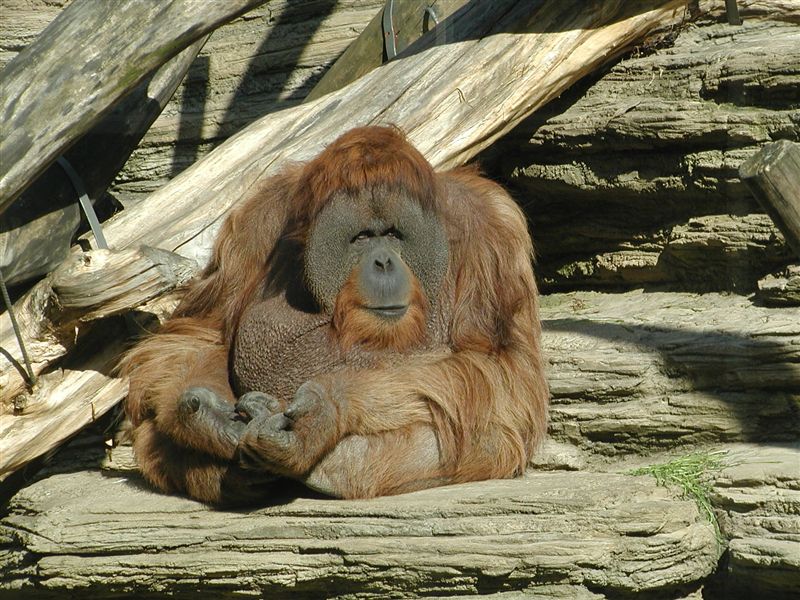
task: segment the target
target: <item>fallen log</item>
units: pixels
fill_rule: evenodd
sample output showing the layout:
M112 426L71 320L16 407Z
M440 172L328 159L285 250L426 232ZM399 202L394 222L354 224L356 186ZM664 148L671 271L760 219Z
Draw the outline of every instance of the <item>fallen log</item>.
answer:
M17 403L11 407L16 413L0 415L0 435L2 439L3 464L0 470L0 484L6 485L5 479L19 469L58 446L76 432L106 413L127 393L127 382L115 376L115 370L119 355L126 347L123 330L118 327L109 327L106 332L116 336L117 340L110 342L99 341L95 337L89 355L77 359L77 366L68 362L40 377L33 393L11 399Z
M337 2L314 0L271 0L215 30L193 65L185 82L159 119L153 125L109 191L127 208L143 199L200 159L226 139L267 114L300 104L326 71L347 48L384 4L386 0L364 0ZM0 33L5 25L0 19Z
M565 2L536 4L508 1L469 4L451 16L453 23L445 24L454 35L447 43L383 65L345 88L303 105L266 116L241 132L130 211L123 212L108 225L107 236L112 247L126 247L140 243L156 245L204 263L216 228L225 213L256 181L275 173L288 161L308 159L351 126L392 122L402 127L410 139L437 168L448 168L466 162L537 108L606 61L618 55L652 31L683 20L683 2L674 0L652 0L634 5L623 2ZM433 30L418 40L421 48L436 41Z
M17 55L2 71L3 89L0 113L5 134L0 141L0 213L65 150L85 134L124 96L136 88L146 76L184 49L223 23L266 0L233 0L200 5L192 0L171 0L167 3L146 3L124 0L111 3L77 0L69 5L42 33L33 43Z
M432 31L418 41L416 52L375 70L345 88L310 103L267 116L234 137L130 211L125 211L111 221L105 232L112 249L134 248L142 244L157 246L205 264L216 229L226 213L257 181L277 172L287 161L308 159L329 142L352 126L374 123L397 123L437 168L448 168L465 162L532 112L585 75L655 30L684 20L683 0L652 0L634 3L616 1L539 3L505 0L501 2L471 3L451 16L450 30L454 35L443 45L427 47L436 41ZM5 364L1 373L12 388L19 373ZM0 419L17 419L12 415L3 415ZM0 473L8 468L0 461Z
M77 202L79 195L61 166L53 163L20 195L11 207L0 215L0 269L6 284L11 285L48 273L66 258L80 220L79 208ZM86 134L66 151L64 157L78 174L90 200L95 201L104 193L139 142L170 99L208 37L206 36L185 50L149 76Z
M1 379L0 430L2 462L0 466L0 479L45 453L113 407L127 393L127 383L115 376L114 369L129 333L106 319L138 307L144 312L165 319L176 300L166 294L187 281L196 273L196 265L191 261L158 249L143 247L137 250L114 252L100 250L74 255L49 276L36 285L26 298L17 315L35 373L40 374L80 344L83 349L83 356L60 368L47 370L30 391L22 387L19 378ZM0 330L0 348L10 347L16 341L11 329ZM22 373L22 366L3 351L16 373ZM91 325L101 321L105 324L94 336Z
M114 252L99 250L72 255L49 276L35 285L16 307L16 315L36 374L41 373L75 345L78 332L86 334L85 324L129 311L188 281L197 272L196 264L184 258L159 249L143 247L138 249ZM18 381L8 379L5 371L6 379L0 379L3 392L0 414L6 412L8 399L22 392ZM14 347L16 339L6 314L0 332L0 349Z

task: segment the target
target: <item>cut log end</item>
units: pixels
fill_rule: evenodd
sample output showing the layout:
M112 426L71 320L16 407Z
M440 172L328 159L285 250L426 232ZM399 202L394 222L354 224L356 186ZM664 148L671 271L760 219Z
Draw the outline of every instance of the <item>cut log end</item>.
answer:
M765 145L761 150L741 165L739 172L741 179L745 182L764 209L772 218L796 254L800 257L800 143L782 140Z

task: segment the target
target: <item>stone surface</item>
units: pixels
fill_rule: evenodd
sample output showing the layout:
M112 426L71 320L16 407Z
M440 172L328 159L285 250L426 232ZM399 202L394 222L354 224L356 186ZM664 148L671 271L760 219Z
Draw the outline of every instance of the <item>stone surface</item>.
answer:
M758 290L757 295L758 300L769 306L800 306L800 265L790 265L778 275L769 275L758 282Z
M220 597L266 592L272 597L325 592L342 598L452 594L515 597L524 592L543 598L646 597L698 597L702 585L708 599L724 598L747 580L781 595L795 581L798 505L797 447L776 446L775 440L797 439L800 390L800 317L798 309L761 308L736 295L655 293L605 294L578 292L543 298L544 342L550 362L554 399L550 440L532 463L537 469L521 480L482 482L375 500L350 502L301 497L287 503L253 511L213 512L192 501L154 494L137 478L126 449L115 449L103 475L93 470L76 470L74 456L42 480L23 489L11 502L0 533L4 541L0 597L60 596L67 591L103 598L135 593L140 597L164 595ZM661 451L675 456L704 444L720 450L730 446L727 441L761 441L760 445L733 445L728 466L718 477L712 498L719 511L723 545L718 545L712 527L700 518L692 500L676 500L682 490L658 488L652 478L624 475L634 466L662 462ZM709 580L719 552L727 548L716 578Z
M542 297L543 347L549 360L552 400L550 433L556 441L571 444L586 453L610 457L720 442L797 439L800 428L800 309L794 307L777 309L756 306L745 297L728 294L694 294L629 292L624 294L577 292Z
M566 598L634 594L641 598L655 597L665 590L696 588L713 571L719 554L712 527L699 516L696 506L645 478L607 473L534 473L520 479L474 483L367 501L346 501L304 498L249 512L212 511L193 501L152 493L136 477L106 477L94 470L52 476L26 488L14 498L0 528L2 567L0 598L62 597L66 593L105 599L133 594L142 598L166 594L183 597L223 598L261 593L272 598L324 594L329 597L417 597L440 594L470 595L542 589L542 597Z
M125 597L340 597L492 596L498 598L789 598L798 587L799 557L800 308L767 308L771 297L794 297L765 284L755 304L743 295L686 293L556 294L543 298L544 337L553 392L551 438L532 464L539 470L520 480L481 482L368 501L350 502L304 497L255 511L214 512L192 501L154 494L139 480L126 449L116 448L103 476L81 447L10 501L0 522L0 598ZM800 25L747 20L741 29L719 24L683 28L673 48L647 49L621 62L593 85L588 82L497 145L503 167L532 218L545 289L659 287L675 290L753 290L757 279L790 260L780 235L749 197L735 174L739 164L768 140L796 136L800 120ZM300 1L275 0L215 32L180 90L117 180L114 191L126 204L155 189L255 117L299 102L318 77L382 6L384 0ZM725 542L719 547L712 529L678 490L657 487L652 477L627 477L630 465L654 463L697 447L729 448L733 462L717 477L712 496ZM0 65L32 39L66 3L61 0L5 0L0 25Z
M723 559L718 586L727 597L752 597L756 594L772 598L795 598L800 586L800 443L785 445L740 445L731 447L728 458L730 465L717 476L712 497L712 501L717 513L722 534L729 542L728 549Z
M573 289L582 285L622 290L637 286L698 291L721 290L754 291L759 278L793 259L781 236L738 177L738 166L766 143L780 138L797 139L800 128L800 30L799 24L747 19L741 28L720 24L688 25L680 30L673 45L660 49L645 48L618 63L600 78L576 87L510 134L486 159L496 173L503 174L529 214L538 251L541 280L544 290Z

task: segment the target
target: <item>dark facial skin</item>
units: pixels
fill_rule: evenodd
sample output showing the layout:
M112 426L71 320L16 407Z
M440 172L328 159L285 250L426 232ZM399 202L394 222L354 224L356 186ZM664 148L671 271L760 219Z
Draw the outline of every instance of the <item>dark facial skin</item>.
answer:
M444 340L446 336L437 302L447 268L449 247L440 217L427 211L401 190L367 189L355 195L341 194L333 198L318 217L306 241L301 258L299 249L280 257L281 265L299 260L303 302L287 302L288 294L277 293L253 304L242 316L233 350L232 379L234 392L237 396L256 389L280 397L290 397L302 383L315 376L341 368L343 361L366 369L374 359L372 353L355 347L343 354L331 343L330 328L336 302L346 282L355 283L356 309L393 325L408 317L414 277L422 288L428 304L428 316L431 320L428 343Z
M359 271L359 293L366 301L366 308L381 309L407 307L412 273L420 282L429 301L434 302L446 269L448 257L448 244L439 218L423 210L418 203L400 191L377 187L361 192L355 196L344 194L334 197L320 214L308 241L305 256L305 277L308 288L317 300L323 311L330 312L343 285L356 267ZM389 318L401 317L404 311L391 309L380 315Z
M399 233L394 228L379 234L371 230L362 232L353 243L361 246L362 257L359 263L358 291L360 296L364 301L364 307L380 317L387 319L401 318L407 311L411 293L411 281L407 270L397 250L392 246Z

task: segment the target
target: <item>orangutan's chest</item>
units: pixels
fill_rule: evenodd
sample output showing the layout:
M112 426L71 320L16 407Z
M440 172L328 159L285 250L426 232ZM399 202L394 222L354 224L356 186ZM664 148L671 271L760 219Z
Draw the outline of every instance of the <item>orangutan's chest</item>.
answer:
M375 352L356 346L344 353L340 349L331 330L331 319L328 315L304 312L290 306L282 296L255 302L243 313L232 349L231 360L232 385L237 396L250 391L260 391L281 398L290 398L301 384L317 376L347 369L354 370L391 366L414 357L417 353L445 347L445 332L441 315L429 321L429 335L424 347L400 355L389 351Z

